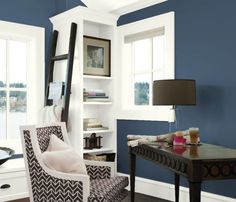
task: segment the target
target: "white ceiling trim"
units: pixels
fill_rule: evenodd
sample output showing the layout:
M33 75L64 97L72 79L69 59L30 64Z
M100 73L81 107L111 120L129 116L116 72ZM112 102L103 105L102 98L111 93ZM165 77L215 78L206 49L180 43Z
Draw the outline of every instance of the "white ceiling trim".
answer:
M88 8L105 12L108 12L113 13L118 15L122 15L138 10L157 4L167 1L168 0L82 0L82 1Z
M129 5L125 6L115 10L111 11L111 13L116 13L114 14L122 15L136 11L153 5L158 4L164 2L169 0L167 0L142 0L138 1Z

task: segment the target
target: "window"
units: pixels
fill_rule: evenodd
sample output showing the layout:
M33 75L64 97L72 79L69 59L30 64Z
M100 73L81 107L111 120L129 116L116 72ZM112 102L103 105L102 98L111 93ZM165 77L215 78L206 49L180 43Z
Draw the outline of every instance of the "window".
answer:
M0 145L13 148L17 153L21 153L20 134L19 126L37 122L38 114L38 110L42 107L44 83L43 47L44 39L43 29L41 28L0 21L0 97ZM42 98L36 96L38 95L42 96Z
M129 62L132 67L132 73L131 78L133 82L132 99L134 105L147 105L152 106L152 84L154 80L164 79L164 71L165 67L164 63L165 49L165 41L164 28L162 28L158 30L152 30L147 33L140 33L138 36L134 35L125 37L124 51L125 51L126 60L132 60Z
M27 84L26 80L27 58L27 52L28 46L27 42L23 41L17 41L2 39L0 39L0 69L1 73L0 76L0 139L13 139L18 138L19 134L19 125L26 124L27 104Z
M154 80L166 79L170 79L174 78L174 12L165 14L129 24L119 27L119 35L121 46L120 48L121 52L121 65L120 82L122 86L120 89L120 95L121 99L119 111L119 118L125 119L148 120L169 120L168 113L169 115L169 107L160 107L152 106L152 84Z

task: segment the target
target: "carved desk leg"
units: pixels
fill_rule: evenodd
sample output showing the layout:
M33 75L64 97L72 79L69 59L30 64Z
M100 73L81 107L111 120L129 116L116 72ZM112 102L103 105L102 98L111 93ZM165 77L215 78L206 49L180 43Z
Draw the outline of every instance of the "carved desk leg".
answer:
M191 182L189 181L190 197L190 202L200 202L201 200L201 182Z
M131 150L130 153L130 184L131 198L131 202L134 202L135 200L135 175L136 159L136 155L132 154Z
M175 173L175 202L179 202L179 186L180 178L179 174Z

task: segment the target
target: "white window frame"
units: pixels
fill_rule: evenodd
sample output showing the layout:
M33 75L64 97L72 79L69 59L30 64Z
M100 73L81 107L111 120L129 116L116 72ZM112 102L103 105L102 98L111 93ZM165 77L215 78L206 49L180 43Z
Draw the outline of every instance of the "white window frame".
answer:
M165 55L165 63L166 67L164 73L164 79L174 79L175 71L174 63L175 49L175 43L174 39L175 33L175 25L174 27L175 16L174 12L169 12L164 14L149 18L143 20L128 24L118 27L118 45L117 43L120 58L117 59L118 65L120 69L116 71L117 77L117 84L115 88L118 93L117 114L118 119L139 120L165 121L173 121L170 117L170 110L171 106L138 106L133 104L132 95L133 94L132 79L130 76L132 73L132 67L128 67L125 65L123 48L125 43L125 37L127 36L160 28L164 28L165 36L165 46L166 50ZM149 89L152 90L152 88Z
M21 41L27 41L28 49L27 62L28 66L26 78L27 78L27 124L35 124L38 122L40 109L42 109L44 102L45 70L45 59L44 55L45 47L44 42L45 44L45 28L33 26L3 21L0 21L0 38L11 40L15 40L19 39ZM12 140L0 140L0 145L3 146L10 147L14 149L16 153L22 153L21 143L21 139L16 139Z

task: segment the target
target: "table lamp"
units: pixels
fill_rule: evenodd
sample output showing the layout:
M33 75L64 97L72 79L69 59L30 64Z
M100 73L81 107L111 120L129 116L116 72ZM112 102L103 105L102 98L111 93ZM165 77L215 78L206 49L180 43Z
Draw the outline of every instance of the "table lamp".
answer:
M168 80L158 80L154 81L153 86L153 105L173 105L172 109L174 114L174 120L176 128L177 130L178 126L178 125L176 113L176 109L177 105L196 105L196 91L195 80L181 79L172 79ZM171 132L171 121L169 121L169 132Z

